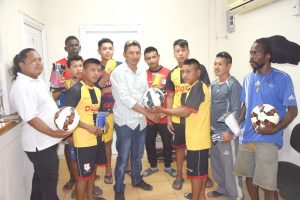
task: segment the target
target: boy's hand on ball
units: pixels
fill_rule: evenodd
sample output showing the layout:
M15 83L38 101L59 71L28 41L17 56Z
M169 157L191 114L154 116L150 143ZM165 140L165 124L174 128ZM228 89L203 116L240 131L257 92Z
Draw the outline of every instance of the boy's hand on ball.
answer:
M161 113L162 109L162 107L160 106L155 106L152 108L147 110L150 112L153 113Z

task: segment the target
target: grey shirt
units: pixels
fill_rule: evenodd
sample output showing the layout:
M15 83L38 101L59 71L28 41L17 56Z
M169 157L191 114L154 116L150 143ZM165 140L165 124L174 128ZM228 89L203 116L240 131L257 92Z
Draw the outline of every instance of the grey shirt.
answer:
M241 103L240 99L241 95L241 90L242 88L240 84L235 77L231 76L224 82L219 84L219 80L216 80L212 83L211 88L211 128L213 132L214 133L219 134L225 131L230 131L230 130L226 125L224 122L218 122L218 119L224 114L228 112L234 112L234 113L237 118L240 114L241 110Z

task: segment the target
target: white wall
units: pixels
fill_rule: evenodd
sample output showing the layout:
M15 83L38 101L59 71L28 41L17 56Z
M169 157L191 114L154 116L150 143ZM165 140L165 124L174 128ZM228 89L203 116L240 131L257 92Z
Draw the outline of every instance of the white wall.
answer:
M28 15L41 22L43 22L43 11L41 10L42 6L42 1L38 0L25 0L27 1L19 0L0 0L0 40L1 38L0 46L2 54L2 59L0 59L0 70L1 78L0 78L3 88L3 92L5 97L4 106L7 113L9 104L7 99L9 90L11 85L11 77L8 72L12 62L13 57L23 48L22 43L22 37L21 22L19 12L22 12Z
M245 74L251 70L249 63L249 51L251 46L256 39L263 37L268 37L274 35L281 35L294 42L300 44L300 16L293 16L291 11L294 0L279 0L270 4L242 14L235 15L235 33L227 34L227 38L215 39L216 44L211 51L218 52L225 49L233 56L233 64L232 73L241 81ZM211 57L209 62L213 63L214 57ZM217 15L221 15L225 13L217 13ZM223 24L224 28L227 25Z
M80 37L78 28L82 25L117 24L140 24L142 28L142 34L143 40L141 43L143 49L150 45L157 47L161 55L161 64L173 69L176 64L173 54L172 45L175 40L181 38L187 39L190 44L191 56L196 58L206 65L208 64L208 49L209 5L209 1L205 0L191 0L187 1L179 0L154 0L150 1L144 0L113 0L109 1L105 0L88 0L84 1L76 0L66 0L64 1L56 0L44 1L44 15L47 32L47 36L49 63L54 61L66 55L63 48L65 38L69 35L74 35Z
M3 55L0 59L1 71L0 69L1 80L4 90L4 96L8 97L8 92L11 85L11 78L8 73L13 57L23 48L22 43L22 38L21 21L19 15L19 10L45 25L46 33L46 54L47 64L46 68L50 69L50 64L58 59L67 56L63 48L65 38L70 35L74 35L80 38L79 31L80 26L85 25L124 24L141 24L143 42L142 40L141 43L143 49L150 45L157 47L161 55L161 64L169 68L173 68L176 64L173 54L172 45L176 39L183 38L189 41L191 53L190 57L196 58L205 65L208 65L209 25L209 7L210 1L202 0L191 0L187 1L179 0L166 0L162 1L158 0L149 1L145 0L113 0L109 1L103 0L67 0L63 1L57 0L48 1L44 0L29 0L25 1L19 0L0 0L0 47ZM49 77L50 72L47 70L44 76ZM4 106L7 108L9 105L7 99Z
M249 51L251 46L256 39L263 37L268 37L274 35L281 35L285 37L289 40L300 44L300 15L294 17L291 12L294 0L279 0L267 5L246 13L235 15L235 32L230 34L224 32L226 24L220 22L224 22L220 16L224 15L224 10L221 9L220 6L224 8L225 4L221 4L218 0L214 0L219 4L212 9L215 13L211 19L211 33L215 33L212 37L216 38L214 45L210 46L209 52L211 52L210 62L212 63L215 57L214 57L216 53L222 50L228 51L233 56L233 65L231 71L232 75L236 76L242 83L244 75L252 70L249 64ZM294 163L300 166L300 154L290 148L289 141L291 132L294 126L300 122L300 113L295 120L285 129L284 136L284 146L280 154L280 159ZM300 104L300 81L299 77L300 73L300 68L296 66L285 64L279 65L274 63L273 66L277 67L286 72L289 73L293 80L295 89L296 96L299 106Z

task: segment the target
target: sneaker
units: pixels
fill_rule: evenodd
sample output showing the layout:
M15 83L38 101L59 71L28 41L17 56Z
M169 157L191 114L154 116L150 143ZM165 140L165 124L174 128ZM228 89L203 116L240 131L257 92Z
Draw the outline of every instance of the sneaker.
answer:
M177 176L177 174L176 170L171 167L167 167L169 168L164 168L164 171L168 173L170 176L175 177Z
M158 172L158 168L156 166L155 168L149 167L148 169L144 170L145 171L141 174L145 177L150 176L152 174L156 172Z
M125 200L124 193L124 191L119 191L121 192L115 192L115 200Z
M148 191L150 191L154 188L149 184L148 184L143 180L140 181L140 182L134 185L133 183L132 186L134 187L138 187L142 189Z
M208 192L207 195L209 197L215 198L224 197L228 197L228 195L226 194L221 193L217 191L210 191L212 192Z

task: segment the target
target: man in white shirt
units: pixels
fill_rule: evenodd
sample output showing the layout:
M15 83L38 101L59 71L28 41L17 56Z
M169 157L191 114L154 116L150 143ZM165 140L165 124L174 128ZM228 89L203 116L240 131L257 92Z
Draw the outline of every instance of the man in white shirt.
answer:
M153 121L157 121L157 114L149 113L147 111L141 104L143 95L148 88L146 70L142 66L138 65L141 57L141 48L139 43L136 40L126 41L124 48L124 54L125 62L120 65L111 73L112 93L115 100L115 104L113 110L115 122L115 128L117 137L116 146L118 154L115 170L115 183L114 187L115 195L115 200L125 200L124 194L125 186L124 181L127 162L130 154L131 164L131 178L133 187L139 187L148 191L152 190L152 186L143 181L141 174L142 166L141 159L143 155L146 131L146 117Z
M57 144L62 140L60 139L66 137L71 134L57 129L54 123L54 116L58 108L44 82L37 77L42 73L43 67L40 55L34 49L28 48L23 50L17 55L15 56L12 69L14 82L10 94L11 102L23 121L22 134L22 144L23 148L34 167L34 173L32 183L31 200L59 200L56 192L58 176L58 165Z

